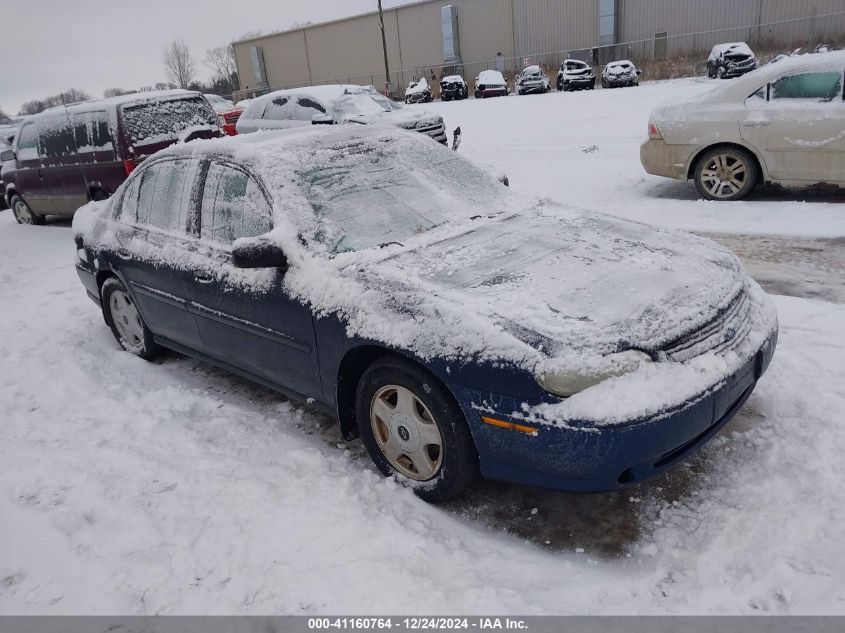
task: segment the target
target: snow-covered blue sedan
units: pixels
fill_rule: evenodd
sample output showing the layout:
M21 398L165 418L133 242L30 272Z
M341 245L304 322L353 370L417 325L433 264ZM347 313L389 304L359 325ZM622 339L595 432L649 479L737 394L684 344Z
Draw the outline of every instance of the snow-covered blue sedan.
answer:
M74 219L78 276L122 347L146 359L164 347L200 358L336 415L345 438L360 436L380 471L403 480L425 499L438 502L460 493L476 475L566 490L597 491L632 485L681 461L719 431L745 402L773 355L777 333L776 311L759 286L746 276L734 255L708 240L528 198L502 185L461 156L418 134L373 125L261 133L171 147L144 162L109 201L86 205Z

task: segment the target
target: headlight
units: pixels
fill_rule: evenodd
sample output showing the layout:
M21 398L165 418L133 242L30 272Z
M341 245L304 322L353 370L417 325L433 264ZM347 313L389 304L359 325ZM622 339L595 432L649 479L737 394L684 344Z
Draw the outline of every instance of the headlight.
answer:
M540 369L536 375L536 380L541 387L548 392L561 397L568 397L600 383L610 378L621 376L632 372L639 368L643 363L651 362L651 358L643 352L631 350L596 358L591 362L581 362L578 367L569 368L565 366L573 363L575 359L562 362L558 359L551 359L549 367Z

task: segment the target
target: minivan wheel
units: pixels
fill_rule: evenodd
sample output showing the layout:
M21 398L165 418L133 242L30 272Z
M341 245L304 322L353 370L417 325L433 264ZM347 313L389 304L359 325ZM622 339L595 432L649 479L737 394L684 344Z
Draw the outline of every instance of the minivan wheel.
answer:
M10 205L14 216L17 222L21 224L43 225L45 221L43 217L33 213L28 205L19 194L14 194L10 200Z
M101 288L101 298L105 319L118 343L127 351L147 360L152 359L158 351L158 347L154 342L151 334L124 285L116 277L109 277L103 284Z
M360 436L376 466L386 476L395 476L413 490L422 499L431 502L441 502L459 495L478 473L478 461L473 442L463 414L449 392L433 377L415 364L400 358L389 357L377 361L366 370L359 383L356 394L356 415Z
M694 183L699 194L706 199L724 201L739 200L747 196L756 184L759 177L757 164L749 152L735 147L721 147L708 151L698 159L694 173Z

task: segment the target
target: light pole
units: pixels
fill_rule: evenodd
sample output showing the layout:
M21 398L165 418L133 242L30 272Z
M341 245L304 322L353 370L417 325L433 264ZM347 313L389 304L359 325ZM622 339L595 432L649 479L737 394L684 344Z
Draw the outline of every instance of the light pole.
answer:
M378 4L379 21L380 25L383 48L385 71L385 95L389 97L389 92L390 78L388 57L386 44L386 40L382 7L382 0L377 0Z

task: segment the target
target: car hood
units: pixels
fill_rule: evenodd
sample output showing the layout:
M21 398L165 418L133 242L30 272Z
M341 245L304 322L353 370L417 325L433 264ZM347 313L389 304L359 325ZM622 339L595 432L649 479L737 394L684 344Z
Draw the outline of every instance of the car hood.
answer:
M555 207L547 207L496 219L481 219L477 227L396 254L365 268L370 287L400 289L396 305L414 306L413 293L483 316L510 335L548 356L572 349L588 349L603 355L632 348L652 352L707 323L742 291L746 278L734 254L706 239L601 215Z

